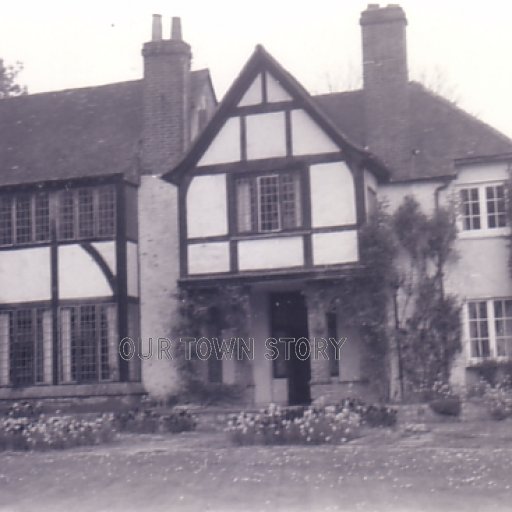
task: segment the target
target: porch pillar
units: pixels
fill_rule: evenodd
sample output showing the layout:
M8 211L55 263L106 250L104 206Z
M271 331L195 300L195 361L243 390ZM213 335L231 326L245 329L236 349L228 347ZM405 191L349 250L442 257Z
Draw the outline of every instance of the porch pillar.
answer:
M241 331L234 334L239 338L243 338L248 346L249 344L249 339L252 335L251 322L250 289L248 286L239 286L236 290L240 300L239 305L241 312L241 317L243 320L243 326L239 325ZM237 359L235 367L235 382L243 385L248 388L254 384L253 377L253 363L248 359L245 358L240 360Z
M324 296L325 292L315 287L308 287L305 291L305 296L308 313L308 323L309 339L311 347L311 395L312 399L318 398L321 394L321 385L330 384L330 366L328 357L324 357L325 351L324 344L328 337L328 333L325 298Z

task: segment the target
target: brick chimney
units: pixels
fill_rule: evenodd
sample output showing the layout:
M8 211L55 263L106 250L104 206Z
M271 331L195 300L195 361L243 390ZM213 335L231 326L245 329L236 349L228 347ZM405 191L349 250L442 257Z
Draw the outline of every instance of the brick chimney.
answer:
M143 105L142 172L146 174L160 174L170 169L186 149L190 141L189 90L191 59L191 47L182 40L180 18L172 18L171 39L162 39L162 21L160 15L153 15L152 40L144 44L142 52L144 60Z
M405 14L401 7L393 3L383 8L377 4L369 4L366 10L362 12L360 20L362 32L363 76L365 103L366 146L400 175L407 176L410 157L408 134L409 130L409 111L408 74L406 48L406 28L407 22Z

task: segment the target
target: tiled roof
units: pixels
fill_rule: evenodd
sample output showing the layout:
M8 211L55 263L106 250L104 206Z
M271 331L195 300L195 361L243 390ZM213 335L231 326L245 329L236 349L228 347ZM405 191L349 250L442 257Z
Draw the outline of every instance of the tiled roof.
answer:
M122 173L128 178L136 178L139 147L142 134L142 80L137 80L106 85L14 97L0 100L0 185L117 174ZM210 80L208 70L192 71L190 84L192 97L200 92L205 80Z
M396 169L391 179L396 180L423 178L449 175L455 172L454 160L477 156L487 156L512 152L512 140L478 119L459 108L454 104L431 92L417 82L409 82L410 115L409 124L410 143L409 168ZM319 106L338 128L356 143L363 147L367 146L364 123L364 90L326 94L313 97Z
M0 100L0 185L124 173L128 178L136 176L139 146L142 133L142 80L100 86L22 96ZM455 173L454 160L472 157L493 155L512 152L512 140L419 84L410 82L410 165L403 169L396 169L392 179L397 180L443 176ZM359 90L314 96L312 100L346 139L362 147L366 147L364 119L364 92ZM203 84L210 79L208 70L200 70L192 72L191 89L192 99L199 93Z

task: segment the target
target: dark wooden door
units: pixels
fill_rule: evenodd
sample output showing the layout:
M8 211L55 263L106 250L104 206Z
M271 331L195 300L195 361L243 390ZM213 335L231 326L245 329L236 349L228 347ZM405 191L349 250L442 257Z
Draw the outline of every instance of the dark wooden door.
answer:
M290 344L288 359L284 360L283 347L279 346L279 360L274 361L274 377L288 377L288 401L289 405L307 404L311 402L310 391L311 365L309 357L304 359L308 334L307 309L303 295L298 292L271 293L271 336L277 338L292 338L296 340L302 339L300 354L296 349L296 342Z

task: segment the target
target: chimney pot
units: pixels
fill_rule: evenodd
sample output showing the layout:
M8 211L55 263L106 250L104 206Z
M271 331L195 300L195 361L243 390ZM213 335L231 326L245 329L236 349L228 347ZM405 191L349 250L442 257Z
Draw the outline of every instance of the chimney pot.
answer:
M153 41L157 41L162 40L162 19L161 15L157 14L153 14L152 27L152 39Z
M174 40L180 41L182 40L181 19L178 17L172 17L171 28L171 39Z

